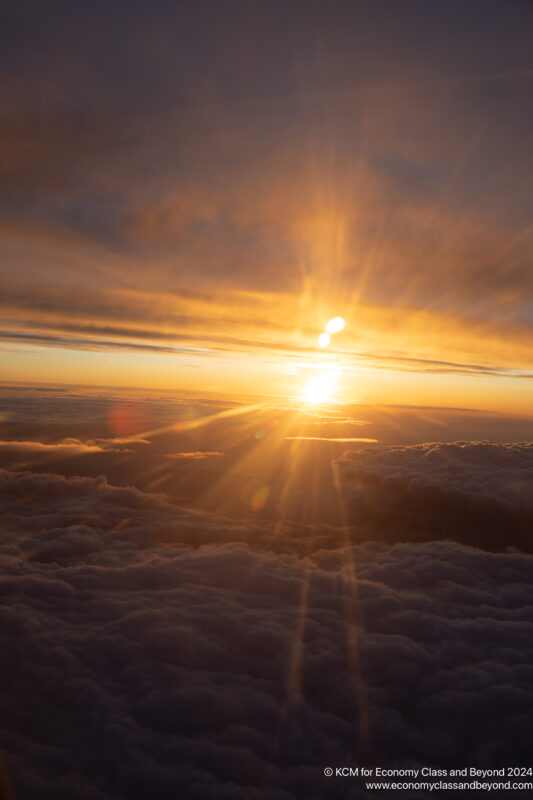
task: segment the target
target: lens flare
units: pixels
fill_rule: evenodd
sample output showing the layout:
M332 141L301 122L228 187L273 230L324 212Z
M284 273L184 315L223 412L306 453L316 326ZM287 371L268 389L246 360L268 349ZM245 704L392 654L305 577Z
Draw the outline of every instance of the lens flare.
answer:
M264 427L258 430L254 435L254 439L260 440L264 438L270 434L278 426L279 422L277 419L267 423Z
M336 317L329 320L326 326L326 331L331 334L337 333L343 330L345 326L345 320L341 317Z
M250 504L252 511L258 511L262 509L265 505L268 499L270 492L270 487L266 486L262 486L262 487L255 491L252 496Z
M330 337L329 333L325 332L324 332L319 335L318 339L318 343L320 347L327 347L330 342Z

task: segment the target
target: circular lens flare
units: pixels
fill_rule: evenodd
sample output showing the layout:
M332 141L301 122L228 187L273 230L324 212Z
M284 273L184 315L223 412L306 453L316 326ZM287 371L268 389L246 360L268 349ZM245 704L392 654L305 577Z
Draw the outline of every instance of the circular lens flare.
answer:
M319 335L318 339L318 343L320 347L327 347L330 342L330 337L329 333L325 332L324 332Z
M260 511L265 505L268 499L270 492L270 488L267 486L263 486L255 491L251 499L251 503L250 503L252 511Z
M338 333L344 329L345 325L345 320L341 317L336 317L329 320L326 326L326 331L330 334Z

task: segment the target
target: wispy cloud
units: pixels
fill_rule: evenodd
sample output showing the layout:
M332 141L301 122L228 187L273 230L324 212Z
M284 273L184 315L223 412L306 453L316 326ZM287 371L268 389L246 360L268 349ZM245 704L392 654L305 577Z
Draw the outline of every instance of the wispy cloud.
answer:
M221 451L192 451L190 452L178 452L169 454L165 454L167 458L178 460L200 460L208 458L216 457L224 455Z
M78 349L91 351L106 350L118 351L122 350L161 353L174 355L189 352L193 352L197 354L209 352L205 348L186 346L168 346L124 340L111 340L96 338L85 338L15 331L0 331L0 340L12 341L40 346Z
M0 440L0 451L15 454L41 454L72 455L91 453L115 452L119 451L124 452L126 448L141 444L149 444L148 440L140 438L118 438L98 439L84 441L74 438L67 438L57 442L46 442L14 439Z
M291 440L301 440L318 441L339 442L344 443L351 442L370 443L374 443L379 440L372 438L350 437L330 437L308 436L288 436L284 439Z

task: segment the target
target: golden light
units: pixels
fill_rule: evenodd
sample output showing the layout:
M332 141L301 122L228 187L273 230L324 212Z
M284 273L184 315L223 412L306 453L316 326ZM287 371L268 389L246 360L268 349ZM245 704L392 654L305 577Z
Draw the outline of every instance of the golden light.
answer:
M345 320L341 317L336 317L329 320L326 326L326 331L330 334L338 333L344 329L345 325Z
M340 374L339 370L334 369L323 372L309 379L304 388L304 397L307 402L317 404L330 400L336 388L336 382Z
M327 347L330 341L330 337L329 333L325 332L324 332L319 335L318 339L318 343L320 347Z

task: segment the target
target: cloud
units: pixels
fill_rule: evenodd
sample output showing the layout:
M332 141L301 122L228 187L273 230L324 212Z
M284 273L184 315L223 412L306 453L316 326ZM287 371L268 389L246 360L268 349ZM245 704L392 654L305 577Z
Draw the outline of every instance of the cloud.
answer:
M433 538L445 536L484 546L502 547L516 545L527 550L531 549L529 532L533 521L533 499L531 493L533 478L533 443L506 444L484 441L373 448L345 454L338 462L348 485L356 484L351 503L353 522L380 536L386 535L395 538Z
M527 761L528 732L533 705L530 663L533 659L533 558L519 553L488 553L447 541L416 544L371 543L311 552L307 559L233 543L192 547L181 543L195 528L214 533L227 526L235 537L252 524L192 513L137 490L109 486L105 480L0 472L2 507L0 618L6 642L1 677L10 690L3 696L0 740L19 797L96 800L186 797L190 800L289 800L339 797L339 780L322 777L325 765L444 766L471 764L486 768ZM358 797L363 787L355 780L348 796Z
M117 437L108 439L102 438L84 441L74 438L67 438L57 442L47 442L20 440L14 439L0 441L0 453L19 455L32 454L47 454L63 456L92 453L115 452L125 452L124 446L130 446L141 444L149 444L149 440L140 438Z
M61 455L73 455L85 453L95 453L104 452L104 448L100 445L87 443L74 439L67 439L56 443L45 443L37 441L9 440L0 441L0 452L18 454L36 454L47 453Z
M340 437L336 438L330 437L308 436L289 436L284 438L288 440L314 440L319 441L342 442L346 443L350 442L373 443L379 440L371 438L345 437Z
M219 451L194 451L192 452L180 452L168 454L164 454L167 458L179 460L199 460L207 458L215 457L224 455Z
M0 340L11 341L39 346L69 348L94 351L103 350L117 351L125 350L160 353L172 355L179 354L186 352L203 353L209 352L204 348L198 348L186 346L169 346L123 340L109 340L98 338L55 336L47 334L15 331L0 331Z
M99 438L89 441L89 444L93 444L100 446L104 449L109 449L123 445L131 446L141 444L150 444L150 440L133 436L127 437Z
M234 35L222 50L210 46L220 20L192 11L166 9L156 20L139 7L131 10L127 32L117 45L118 17L103 22L96 11L84 17L86 39L78 52L64 50L80 23L52 13L28 42L25 14L13 8L5 28L6 84L2 90L2 151L0 159L0 247L9 271L1 287L3 315L20 348L39 346L170 354L181 347L239 347L256 351L309 347L330 305L347 318L346 352L359 352L375 366L400 365L419 371L505 375L514 368L529 371L532 340L530 262L529 192L523 166L530 159L526 96L530 83L528 25L518 21L526 6L518 3L505 21L484 14L482 39L495 49L472 48L462 13L424 22L424 37L408 15L399 15L386 31L380 18L368 19L365 40L354 46L359 26L350 3L340 3L334 15L321 23L325 60L316 59L314 22L288 10L281 36L276 14L265 4L243 22L242 11L230 13ZM111 46L119 50L113 81L95 62ZM33 75L36 52L50 92L46 98L36 96ZM489 51L513 68L495 70ZM250 71L247 81L241 72L243 51ZM191 49L191 30L204 45ZM251 30L265 33L251 45ZM295 77L293 57L297 50L300 66Z

